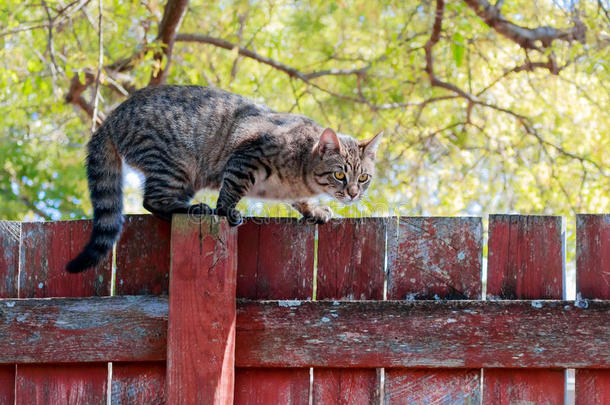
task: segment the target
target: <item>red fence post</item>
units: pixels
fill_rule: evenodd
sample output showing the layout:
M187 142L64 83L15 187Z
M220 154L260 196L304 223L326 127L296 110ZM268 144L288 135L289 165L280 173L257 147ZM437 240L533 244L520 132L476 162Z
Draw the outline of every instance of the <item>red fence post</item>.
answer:
M17 288L17 282L19 266L19 250L21 234L21 223L9 221L0 221L0 298L10 298L17 297L18 293ZM0 404L13 404L14 402L16 365L4 365L0 367Z
M481 299L482 226L481 218L476 217L450 218L444 217L399 217L397 228L388 231L388 265L387 298L393 300L446 299ZM396 368L386 369L384 404L421 403L479 403L481 394L479 369L457 369L425 370ZM450 334L452 330L452 324L447 324L442 327Z
M563 254L562 217L547 216L489 215L489 226L487 299L563 299ZM564 404L564 370L504 369L484 369L483 390L483 403L503 405L524 402L558 404ZM517 324L513 329L507 327L506 333L514 333L518 328Z
M610 299L610 215L577 215L576 222L577 227L576 272L576 292L584 299ZM575 376L575 399L576 405L610 404L610 370L599 370L577 369Z
M170 245L171 225L151 215L127 215L121 236L116 248L116 282L115 295L167 295L169 290L170 252ZM153 405L166 403L166 361L153 362L141 362L113 363L111 393L111 400L113 404L133 403Z
M371 218L353 219L334 219L330 223L318 226L317 300L382 300L383 296L386 229L389 221L395 221L395 218ZM352 369L330 368L315 368L313 382L313 404L319 405L335 403L340 404L379 403L379 370L372 368Z
M71 274L65 271L65 264L80 252L89 239L92 225L90 220L33 223L23 223L21 241L19 298L77 297L104 296L110 295L112 266L110 252L98 266L80 274ZM90 404L106 404L108 376L108 365L105 361L100 363L48 365L25 364L17 366L16 387L16 404L28 404L26 405L57 403Z
M294 218L250 218L239 228L238 279L237 294L239 298L259 300L266 299L293 300L311 300L313 292L315 225L302 223ZM310 375L308 368L236 368L235 404L259 405L276 404L307 405L309 401ZM237 350L250 344L249 341L238 342Z
M167 366L167 396L169 404L232 404L234 385L234 351L235 341L237 238L236 230L229 227L226 221L211 217L206 217L198 220L188 216L174 216L172 224Z

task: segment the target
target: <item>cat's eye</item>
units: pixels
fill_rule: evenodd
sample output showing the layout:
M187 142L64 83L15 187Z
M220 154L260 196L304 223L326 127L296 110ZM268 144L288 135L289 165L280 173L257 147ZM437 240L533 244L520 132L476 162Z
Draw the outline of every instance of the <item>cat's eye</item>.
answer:
M369 175L367 174L361 174L359 177L359 181L361 182L365 182L369 179Z
M336 171L335 173L334 171L334 177L339 180L341 180L345 179L345 173L340 171Z

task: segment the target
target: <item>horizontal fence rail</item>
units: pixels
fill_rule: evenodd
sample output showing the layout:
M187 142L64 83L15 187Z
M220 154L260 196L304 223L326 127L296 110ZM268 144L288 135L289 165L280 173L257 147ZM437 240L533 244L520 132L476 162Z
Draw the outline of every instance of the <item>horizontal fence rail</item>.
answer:
M447 368L532 368L542 367L581 368L610 368L610 330L608 326L610 301L559 301L551 300L519 301L316 301L285 300L269 301L240 300L237 304L236 351L235 363L239 367L404 367ZM166 358L168 307L168 298L145 296L30 299L24 300L0 299L0 363L125 362L162 360ZM516 331L507 332L509 325L520 325Z
M176 216L170 224L148 215L127 216L122 236L115 249L96 268L76 276L64 272L64 265L87 243L92 221L65 221L41 223L0 222L0 404L88 403L343 404L462 403L466 404L563 403L566 399L566 368L576 368L576 405L610 403L610 215L578 215L576 219L576 300L565 300L566 234L562 216L490 215L486 233L482 217L420 217L336 219L322 226L286 218L251 218L238 228L230 228L223 219Z

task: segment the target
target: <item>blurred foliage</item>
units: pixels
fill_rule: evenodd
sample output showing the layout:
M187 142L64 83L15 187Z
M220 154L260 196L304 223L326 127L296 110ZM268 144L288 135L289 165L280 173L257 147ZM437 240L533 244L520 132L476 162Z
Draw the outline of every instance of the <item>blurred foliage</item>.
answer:
M217 2L190 1L179 32L202 35L232 44L229 50L209 42L175 41L167 81L171 83L213 85L265 102L274 109L304 114L340 131L365 139L385 127L385 138L380 152L379 175L364 202L348 207L334 206L339 214L478 215L493 212L560 214L608 211L610 204L610 25L607 1L515 0L502 5L501 12L509 21L532 28L546 26L568 29L577 21L586 27L586 42L557 40L540 50L527 50L489 27L464 1L445 4L440 39L433 49L434 71L438 78L477 98L477 104L447 88L431 85L426 67L426 45L431 35L437 3L430 1L326 1L226 0ZM65 101L74 74L87 86L81 97L91 105L94 87L89 81L98 71L98 2L86 0L35 2L4 0L0 3L0 141L0 219L76 218L91 215L83 162L92 120L81 108ZM168 59L156 60L153 54L163 47L155 40L166 2L103 0L104 69L100 81L100 111L106 114L123 101L128 91L148 85L153 70L163 68ZM133 182L127 182L128 213L142 211ZM260 204L245 201L242 207L254 214L264 212ZM256 59L260 57L282 64L294 74ZM125 57L131 62L126 69L111 67ZM255 58L241 54L237 46L255 52ZM290 213L284 208L276 206L271 213ZM203 195L201 199L215 200L215 196Z

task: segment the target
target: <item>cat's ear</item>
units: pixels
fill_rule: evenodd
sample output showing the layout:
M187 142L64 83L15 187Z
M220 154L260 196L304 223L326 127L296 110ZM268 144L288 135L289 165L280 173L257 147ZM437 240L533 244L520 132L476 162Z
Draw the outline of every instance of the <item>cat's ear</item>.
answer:
M384 132L383 130L376 135L368 140L360 141L359 144L362 150L362 155L369 158L374 160L376 156L377 150Z
M318 152L322 157L326 153L333 151L338 153L341 146L337 135L331 128L326 128L322 133L319 140L317 146Z

